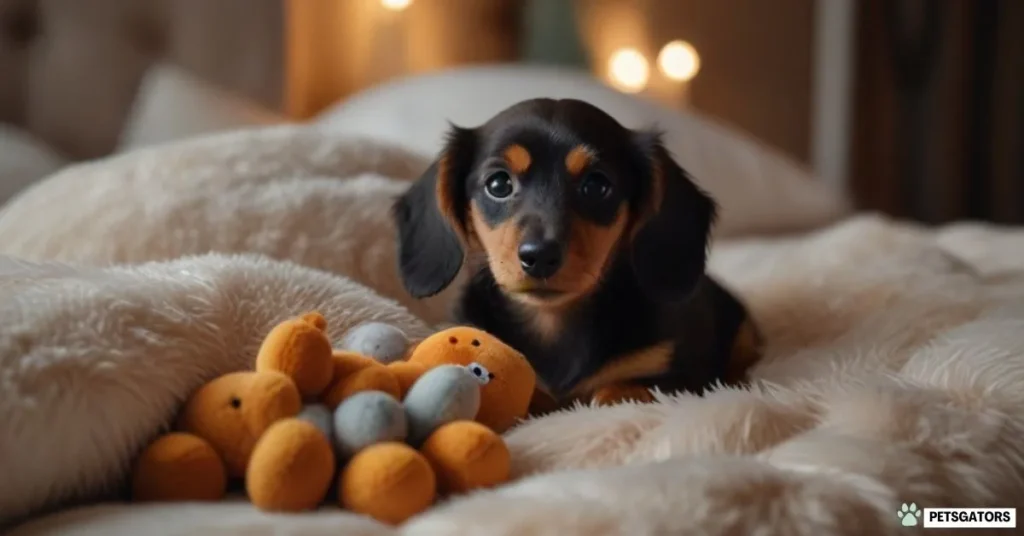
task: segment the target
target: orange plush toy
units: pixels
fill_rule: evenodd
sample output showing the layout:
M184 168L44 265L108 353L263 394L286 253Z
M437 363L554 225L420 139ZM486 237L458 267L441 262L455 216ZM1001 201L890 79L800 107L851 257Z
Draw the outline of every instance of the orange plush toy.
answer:
M411 366L426 369L453 364L465 366L486 381L481 389L481 408L475 420L502 434L527 414L536 382L535 372L524 356L490 334L472 327L454 327L434 334L420 342L413 350L406 364L394 363L392 367Z
M258 508L273 511L303 511L321 505L339 468L339 502L346 508L397 524L431 506L438 493L456 493L502 483L509 478L510 455L499 434L524 416L537 379L525 358L487 333L470 328L454 328L431 336L417 345L408 360L386 365L357 353L333 350L326 335L326 320L316 312L280 323L268 335L257 354L255 371L230 373L203 385L185 404L175 431L158 438L139 456L133 475L132 489L135 500L217 500L224 497L229 479L244 479L247 495Z
M493 336L471 327L454 327L432 335L415 346L407 360L390 363L386 366L398 380L408 433L406 442L387 441L369 445L357 452L342 471L339 488L339 500L345 508L391 523L399 523L423 510L434 501L435 493L461 493L506 482L510 474L510 454L500 435L526 415L536 382L535 372L522 355ZM467 382L475 388L476 398L459 396ZM339 418L347 408L342 406L336 415L336 425L345 428L343 419ZM344 403L355 405L367 397L361 396Z
M303 397L315 397L327 387L332 378L333 365L332 350L324 332L327 323L319 313L312 313L278 324L266 338L257 357L255 371L230 373L215 379L202 387L187 401L177 424L178 431L160 437L145 450L137 461L133 477L133 497L137 500L217 500L225 496L228 479L245 478L248 496L259 508L290 511L312 508L322 501L333 479L336 463L331 442L314 424L294 418L303 410Z

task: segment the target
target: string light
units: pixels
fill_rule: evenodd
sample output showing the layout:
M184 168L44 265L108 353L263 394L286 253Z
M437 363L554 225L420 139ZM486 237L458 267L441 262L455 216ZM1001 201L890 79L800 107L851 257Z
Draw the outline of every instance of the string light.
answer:
M401 11L407 8L411 4L412 0L381 0L381 5L387 9L394 11Z
M658 66L661 72L668 78L676 81L685 82L692 80L700 70L700 58L696 50L690 43L680 40L676 40L666 44L658 54Z
M623 48L614 52L609 59L609 74L612 82L622 91L633 93L641 91L646 87L650 76L648 60L637 50L632 48Z

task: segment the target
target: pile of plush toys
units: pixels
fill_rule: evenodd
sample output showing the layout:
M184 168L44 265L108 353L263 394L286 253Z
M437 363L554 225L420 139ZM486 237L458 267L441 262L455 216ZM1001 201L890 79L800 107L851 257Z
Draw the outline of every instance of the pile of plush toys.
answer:
M498 485L510 479L510 454L500 434L526 415L537 383L535 373L523 356L494 337L474 328L458 327L436 333L412 347L399 330L382 324L366 324L347 333L338 351L330 345L323 316L314 312L281 323L268 334L256 357L255 371L229 373L204 385L186 402L174 431L158 438L138 457L133 476L133 498L146 501L190 501L219 500L226 496L230 481L242 481L249 498L257 507L267 511L294 512L317 508L335 493L341 507L396 525L430 507L439 496Z

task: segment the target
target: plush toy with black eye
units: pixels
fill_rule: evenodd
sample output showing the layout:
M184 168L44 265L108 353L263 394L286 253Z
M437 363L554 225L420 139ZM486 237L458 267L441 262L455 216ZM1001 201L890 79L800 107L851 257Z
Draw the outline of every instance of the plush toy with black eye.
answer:
M469 372L480 381L480 410L475 419L499 433L503 432L527 415L537 382L535 371L523 355L497 338L481 330L460 325L434 334L420 342L411 353L408 363L430 369L443 365L460 365L468 368Z
M524 416L537 379L523 356L481 330L457 328L442 331L418 344L409 360L385 364L357 352L332 350L326 331L326 321L319 313L311 313L282 322L269 333L256 356L255 371L235 372L214 379L195 392L184 405L175 432L160 436L143 451L136 462L132 486L133 498L144 501L201 501L223 499L229 480L243 480L248 497L258 508L271 511L299 511L315 508L325 500L332 482L338 478L338 501L343 507L395 525L432 506L438 494L459 493L506 482L511 470L510 452L499 434Z
M467 366L467 367L472 374L477 377L478 381L483 385L486 385L490 380L494 378L494 374L490 372L481 364L474 362Z
M346 399L335 413L335 437L350 439L342 450L357 451L342 471L338 489L342 505L350 510L370 515L380 520L397 523L419 512L435 486L439 494L461 493L506 482L511 470L510 452L499 434L527 415L537 379L532 368L521 354L491 335L472 327L455 327L438 332L417 344L407 360L392 363L387 366L399 379L403 394L401 404L382 393L361 393Z

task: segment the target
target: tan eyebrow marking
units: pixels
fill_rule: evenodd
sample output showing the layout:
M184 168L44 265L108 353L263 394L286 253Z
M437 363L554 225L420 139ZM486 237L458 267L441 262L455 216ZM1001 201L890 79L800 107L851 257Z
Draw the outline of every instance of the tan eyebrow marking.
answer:
M516 174L523 174L528 170L532 162L531 156L528 150L524 147L518 144L514 144L509 146L504 150L503 155L504 159L512 172Z
M565 157L565 164L566 168L571 175L576 176L583 172L592 162L595 153L588 147L583 145L579 145L572 148Z

